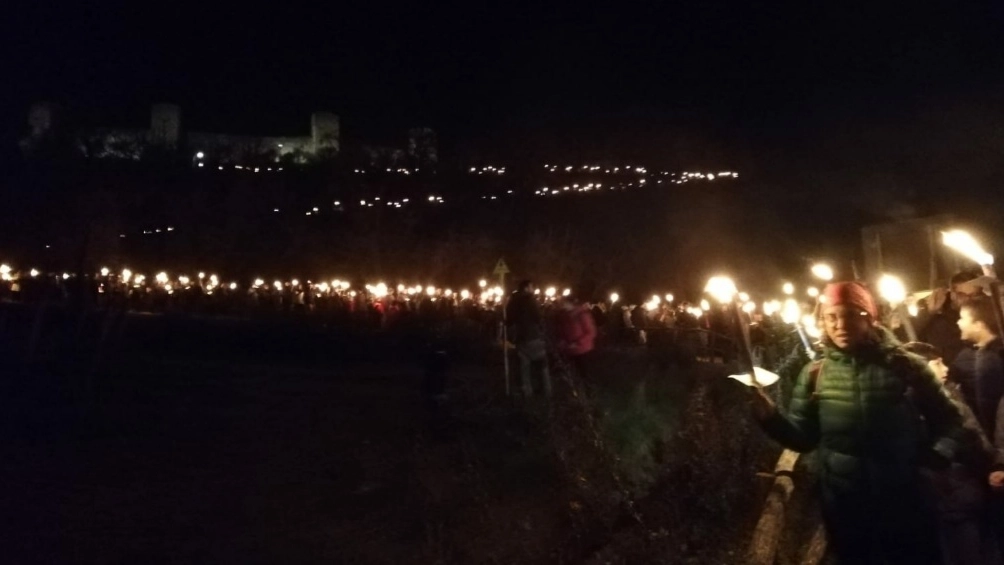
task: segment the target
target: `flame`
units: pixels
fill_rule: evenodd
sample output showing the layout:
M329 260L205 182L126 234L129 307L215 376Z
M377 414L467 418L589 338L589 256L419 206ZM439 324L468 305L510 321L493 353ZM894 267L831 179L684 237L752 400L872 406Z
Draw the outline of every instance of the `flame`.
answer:
M723 303L730 302L737 293L736 285L730 278L722 276L711 277L704 290L719 302Z
M710 310L710 304L707 300L703 299L702 299L700 303L700 308L702 312L706 312Z
M817 339L821 337L821 331L817 324L816 318L810 314L806 314L801 318L802 325L810 337Z
M878 289L881 297L893 305L897 305L905 301L907 292L904 284L900 278L889 274L885 274L878 280Z
M782 285L782 290L784 294L788 295L792 295L794 292L794 286L791 282L787 282Z
M788 324L794 324L798 322L801 317L801 308L796 300L791 298L786 299L781 310L781 316L783 321Z
M811 272L815 277L824 281L829 281L833 279L834 275L833 269L828 265L824 263L817 263L811 267Z
M615 293L611 293L609 297L609 302L610 300L611 304L615 303L619 301L620 297L618 293L614 292Z
M994 265L994 257L985 251L975 239L968 233L962 230L954 230L946 232L942 232L943 243L969 259L981 265Z

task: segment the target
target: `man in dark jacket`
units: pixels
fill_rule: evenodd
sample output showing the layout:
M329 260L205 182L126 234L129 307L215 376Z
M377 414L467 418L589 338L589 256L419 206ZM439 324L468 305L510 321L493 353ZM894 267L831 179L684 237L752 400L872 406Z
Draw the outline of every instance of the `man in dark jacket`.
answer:
M932 510L924 504L918 467L922 460L943 468L958 455L964 438L961 414L944 393L940 383L922 358L905 352L888 331L876 324L877 308L869 291L858 282L830 283L824 292L822 313L824 358L805 367L798 378L787 414L781 414L762 391L755 389L753 410L766 432L785 447L802 452L819 450L821 502L831 556L839 564L933 564L939 561Z
M510 329L510 335L520 361L520 370L523 396L528 398L533 395L532 371L535 365L540 367L544 395L550 397L552 389L548 363L542 316L534 295L534 287L532 281L524 280L519 283L517 290L513 292L506 307L506 319Z
M960 317L958 323L962 339L973 345L960 353L952 366L951 378L961 384L963 395L977 417L984 431L991 440L995 441L996 417L998 406L1004 393L1004 362L1002 362L1002 342L997 333L996 321L993 302L985 296L978 296L963 304L960 310Z
M921 340L933 345L943 352L945 362L950 366L965 346L957 325L959 319L961 304L980 293L980 289L970 282L979 277L976 272L964 271L954 275L950 280L948 289L942 288L935 289L928 300L928 310L918 317L917 324Z

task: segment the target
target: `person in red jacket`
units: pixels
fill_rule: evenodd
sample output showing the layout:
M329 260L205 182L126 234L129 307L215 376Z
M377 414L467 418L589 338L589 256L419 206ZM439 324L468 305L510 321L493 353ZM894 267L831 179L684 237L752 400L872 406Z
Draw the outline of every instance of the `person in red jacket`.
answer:
M585 379L587 375L587 363L589 355L594 349L597 332L596 324L591 311L586 305L581 304L572 296L566 296L560 301L556 319L556 331L559 349L570 361L581 378Z

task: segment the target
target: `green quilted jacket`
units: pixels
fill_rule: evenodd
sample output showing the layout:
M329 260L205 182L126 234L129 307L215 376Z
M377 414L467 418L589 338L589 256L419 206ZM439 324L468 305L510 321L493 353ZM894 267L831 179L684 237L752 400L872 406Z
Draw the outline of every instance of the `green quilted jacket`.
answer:
M766 432L785 447L801 452L818 449L822 484L837 494L842 491L880 493L911 479L922 462L929 459L932 450L944 460L955 460L960 455L966 439L959 410L951 401L923 358L904 352L889 332L880 329L880 341L849 354L832 347L826 349L814 383L810 375L811 363L804 368L798 378L787 414L776 413L762 423Z

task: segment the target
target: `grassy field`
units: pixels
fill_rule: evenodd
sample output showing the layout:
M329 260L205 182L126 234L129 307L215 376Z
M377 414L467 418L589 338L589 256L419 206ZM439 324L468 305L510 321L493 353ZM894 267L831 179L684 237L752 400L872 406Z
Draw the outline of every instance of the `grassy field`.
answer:
M515 402L502 394L501 357L489 341L472 335L450 342L453 360L447 407L433 419L421 392L420 336L348 336L294 324L136 317L116 329L99 355L94 345L73 348L55 331L33 365L8 372L2 424L6 440L0 447L0 476L9 492L1 508L5 563L567 563L594 562L737 563L767 482L755 472L769 469L776 452L749 423L743 388L725 379L722 365L660 366L643 349L606 347L598 353L588 399L580 382L558 373L554 402ZM8 356L23 350L26 330L8 320L4 327Z

